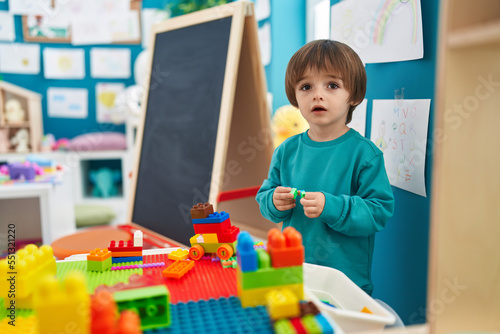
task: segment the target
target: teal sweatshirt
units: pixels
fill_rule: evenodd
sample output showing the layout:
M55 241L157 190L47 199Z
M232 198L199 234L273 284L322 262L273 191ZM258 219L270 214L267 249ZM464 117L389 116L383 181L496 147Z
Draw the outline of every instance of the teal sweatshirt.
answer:
M256 197L262 216L275 223L283 222L283 227L292 226L302 234L306 262L331 267L341 271L366 292L371 295L373 288L371 277L371 270L375 233L382 230L393 213L394 207L394 196L385 170L383 154L373 143L351 128L346 134L334 140L325 142L316 142L310 139L307 132L288 138L274 152L268 177L263 183ZM272 201L274 189L279 186L290 187L309 192L323 192L325 196L325 206L319 217L313 219L306 217L298 195L295 208L285 211L277 210Z

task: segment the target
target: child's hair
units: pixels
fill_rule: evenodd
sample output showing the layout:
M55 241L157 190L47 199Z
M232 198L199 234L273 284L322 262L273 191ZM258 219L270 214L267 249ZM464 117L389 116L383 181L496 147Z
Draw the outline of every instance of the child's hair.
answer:
M330 73L333 73L341 78L347 91L350 93L348 102L352 104L347 114L346 125L351 121L354 109L363 101L366 91L366 72L363 64L356 52L347 45L338 41L326 40L315 40L305 45L296 52L289 61L286 72L285 81L285 87L287 96L291 104L298 108L295 91L296 85L307 70L324 70Z

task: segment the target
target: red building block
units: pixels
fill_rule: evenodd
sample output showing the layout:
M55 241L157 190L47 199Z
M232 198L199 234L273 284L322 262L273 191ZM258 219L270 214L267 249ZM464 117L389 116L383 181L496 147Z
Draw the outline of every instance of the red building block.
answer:
M195 261L189 260L176 260L176 261L165 269L162 274L164 276L162 277L179 279L191 269L195 266Z
M136 312L129 310L125 310L121 312L119 321L118 322L118 329L116 334L142 334L141 325L141 320L139 316ZM101 332L104 333L106 332Z
M301 322L301 318L296 317L298 318L293 318L289 319L290 322L293 326L296 331L297 334L307 334L307 330L304 327Z
M191 210L190 209L192 218L197 219L201 219L206 218L212 213L214 213L213 205L207 202L208 203L197 203L199 204L193 206Z
M232 243L236 241L240 230L239 228L235 226L231 226L230 228L222 233L217 233L217 235L219 243Z
M143 247L134 247L133 240L129 240L126 242L122 240L121 239L118 243L114 240L112 240L109 245L108 250L112 252L134 252L141 251L142 253Z
M227 219L221 223L215 223L197 224L193 224L195 234L216 233L218 233L216 234L222 233L231 227L231 224L230 219Z
M305 257L301 234L294 228L289 226L284 229L282 234L277 228L271 229L268 233L268 252L271 258L272 267L276 268L302 265Z

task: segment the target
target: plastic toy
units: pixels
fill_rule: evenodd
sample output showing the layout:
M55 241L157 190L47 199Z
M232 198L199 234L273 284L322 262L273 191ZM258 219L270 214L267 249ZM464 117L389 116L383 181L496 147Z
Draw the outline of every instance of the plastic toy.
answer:
M300 113L300 110L290 105L286 105L277 109L274 114L271 120L271 128L273 132L274 146L276 147L280 145L284 140L292 136L303 132L307 130L309 126L307 122Z
M102 250L98 248L94 249L96 250L91 251L89 255L87 255L87 271L97 271L102 272L110 269L112 262L111 256L111 252L107 249Z
M134 247L143 247L143 235L142 231L138 230L134 232L134 241L133 243Z
M194 231L198 234L189 239L191 246L189 253L192 260L199 260L207 253L216 253L221 260L227 260L237 252L235 248L237 237L239 233L239 228L231 225L229 218L229 214L223 211L210 213L212 206L208 203L200 204L194 206L191 210ZM198 217L206 216L202 218L194 218L193 214Z
M189 251L187 250L178 249L168 254L168 259L175 260L183 260L189 258Z
M22 107L21 103L16 99L10 99L6 101L5 106L5 118L7 122L11 124L20 123L24 122L26 119L26 113Z
M294 293L287 289L278 289L268 292L266 295L267 306L271 319L276 320L281 318L285 318L298 317L300 314L299 300L297 298Z
M173 263L162 272L163 277L168 278L172 278L179 279L195 266L195 261L189 260L177 260Z
M18 153L25 153L29 152L29 133L28 129L22 128L20 128L10 140L11 144L15 146L15 151Z
M62 139L57 139L52 148L52 150L57 151L67 151L69 144L69 139L65 138L61 138Z
M137 265L117 266L111 268L112 271L118 270L137 269L137 268L146 269L150 268L161 267L165 266L165 264L164 262L160 262L158 263L138 264Z
M40 149L43 152L51 152L56 142L54 135L49 133L49 134L44 135L41 140Z
M300 233L292 227L289 226L284 229L282 234L277 228L271 229L268 233L268 243L267 248L272 260L272 267L276 268L294 266L302 265L304 261L304 247L302 244L302 237Z
M90 299L87 293L84 275L79 272L73 272L67 275L61 286L55 277L51 276L46 276L38 286L38 290L35 292L33 302L35 311L37 315L39 333L66 333L68 324L71 323L71 328L75 333L88 334L90 329Z
M303 198L307 195L306 194L305 190L298 190L295 188L291 188L293 189L289 192L295 196L293 197L295 200L298 195L300 197L298 198Z
M104 167L97 170L91 170L89 173L89 177L90 181L94 186L92 193L92 196L97 197L101 197L106 198L118 195L118 190L117 185L121 179L121 175L120 171L116 170L112 170L108 168Z

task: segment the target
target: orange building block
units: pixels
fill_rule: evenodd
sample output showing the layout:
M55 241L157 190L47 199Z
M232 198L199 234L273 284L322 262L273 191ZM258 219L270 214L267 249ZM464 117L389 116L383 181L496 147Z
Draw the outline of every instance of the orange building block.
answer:
M87 255L87 260L93 261L97 261L102 262L113 255L112 254L107 248L101 250L100 248L96 248L95 250L91 251L89 255Z
M107 290L103 289L96 292L93 297L91 303L91 334L110 333L115 333L115 327L118 316L118 309L113 297L112 293Z
M122 257L133 257L142 256L142 251L133 251L129 252L112 252L112 256L113 258Z
M177 260L163 271L163 277L169 278L173 278L178 279L188 272L188 271L194 267L195 263L195 261L189 260Z
M302 235L294 228L289 226L284 229L282 234L277 228L271 229L268 233L268 243L267 247L271 260L272 267L276 268L294 266L299 266L303 264L305 256L304 249L302 242Z
M129 310L123 310L121 314L120 318L118 322L118 329L116 334L139 334L143 333L141 329L141 320L138 314L133 311Z

